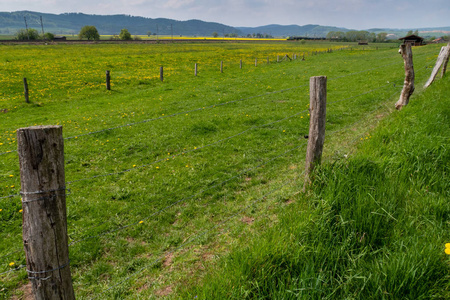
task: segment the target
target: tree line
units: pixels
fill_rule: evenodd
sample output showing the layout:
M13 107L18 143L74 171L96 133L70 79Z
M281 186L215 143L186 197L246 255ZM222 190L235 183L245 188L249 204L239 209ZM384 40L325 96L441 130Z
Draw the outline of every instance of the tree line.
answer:
M383 32L376 34L372 32L364 31L357 31L354 30L345 32L339 31L329 31L326 37L328 40L348 42L364 41L371 42L386 42L388 33Z

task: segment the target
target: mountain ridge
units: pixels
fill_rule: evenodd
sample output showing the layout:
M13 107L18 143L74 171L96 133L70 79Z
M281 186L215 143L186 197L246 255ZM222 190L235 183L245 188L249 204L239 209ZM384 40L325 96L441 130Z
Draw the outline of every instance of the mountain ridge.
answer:
M71 13L54 14L30 11L17 11L13 12L0 12L0 34L14 35L19 29L25 28L25 16L29 28L34 28L41 32L40 16L43 20L44 30L55 34L76 35L84 25L95 25L100 34L108 35L119 34L121 29L126 28L134 35L144 35L148 34L194 36L212 36L214 32L220 36L232 34L240 36L245 36L259 33L275 36L304 36L325 37L329 31L341 31L345 32L353 30L341 27L319 25L315 24L299 25L294 24L288 25L272 24L254 27L236 27L214 22L208 22L196 19L182 21L165 18L150 18L123 14L109 15L101 15L69 12ZM412 29L371 28L365 31L378 33L382 32L403 34ZM413 28L428 33L450 33L450 26L447 27Z

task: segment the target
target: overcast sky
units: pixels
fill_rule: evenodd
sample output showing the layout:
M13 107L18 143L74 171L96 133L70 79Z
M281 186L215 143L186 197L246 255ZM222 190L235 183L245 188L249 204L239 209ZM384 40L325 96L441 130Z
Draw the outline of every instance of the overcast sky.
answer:
M359 30L373 28L410 28L439 27L450 26L450 0L93 0L0 0L0 11L7 12L23 10L28 10L49 13L80 12L88 14L126 14L154 18L168 18L180 20L198 19L208 21L217 22L236 27L243 26L253 27L270 24L297 25L315 24L342 27Z

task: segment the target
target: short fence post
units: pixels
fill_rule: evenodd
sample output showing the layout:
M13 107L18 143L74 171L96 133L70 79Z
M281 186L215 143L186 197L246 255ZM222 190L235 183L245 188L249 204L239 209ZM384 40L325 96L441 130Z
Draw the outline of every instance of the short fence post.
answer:
M106 88L107 90L111 90L110 81L110 72L108 69L106 72Z
M62 126L37 126L18 129L17 133L23 215L23 241L26 258L28 277L31 281L34 298L39 300L56 299L75 299L70 272L66 211L64 161L64 149L62 131Z
M223 61L221 61L220 68L220 72L223 73Z
M25 78L23 78L24 90L24 95L26 103L30 103L29 100L29 93L27 79Z
M240 61L240 69L242 69L242 58Z
M308 142L306 156L305 183L304 190L305 192L307 186L312 182L311 174L314 169L315 165L320 164L321 160L325 136L326 114L327 83L327 77L325 76L310 77L310 120Z
M255 67L257 67L257 58L255 58Z
M277 63L279 63L279 55L277 55Z
M160 69L160 79L162 83L164 79L164 77L163 66L161 66Z
M196 62L195 64L195 76L197 76L198 72L198 66Z
M400 52L404 60L405 76L404 85L401 94L400 99L396 102L395 107L398 110L400 110L409 103L409 98L413 93L415 89L414 84L415 77L413 65L413 58L411 44L401 45Z
M270 61L268 56L267 59L267 64L270 64Z

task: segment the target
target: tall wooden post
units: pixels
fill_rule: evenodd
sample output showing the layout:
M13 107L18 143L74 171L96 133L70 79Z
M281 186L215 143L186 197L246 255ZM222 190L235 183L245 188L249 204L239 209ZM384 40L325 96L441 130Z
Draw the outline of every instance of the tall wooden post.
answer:
M445 73L446 73L447 67L449 61L450 55L450 42L449 42L446 47L446 51L444 56L442 68L441 73L441 78L444 77Z
M326 114L327 83L327 77L325 76L310 77L310 120L307 151L306 156L305 183L304 191L311 182L311 174L314 169L315 165L320 164L321 160L325 136Z
M24 90L24 95L26 103L30 103L29 100L29 92L27 80L26 78L23 78Z
M58 299L75 299L72 283L70 270L67 229L66 212L64 158L64 152L62 132L62 126L37 126L18 129L17 133L23 215L23 240L26 257L28 277L32 284L32 289L35 299L39 300Z
M162 83L164 80L163 67L162 65L160 68L160 79Z
M107 90L111 90L110 79L110 72L108 69L106 72L106 88Z
M414 83L415 77L413 65L413 60L412 49L410 43L405 45L401 45L400 52L404 60L405 76L404 84L400 99L396 102L395 107L398 110L400 110L409 103L409 98L413 93L415 89Z

